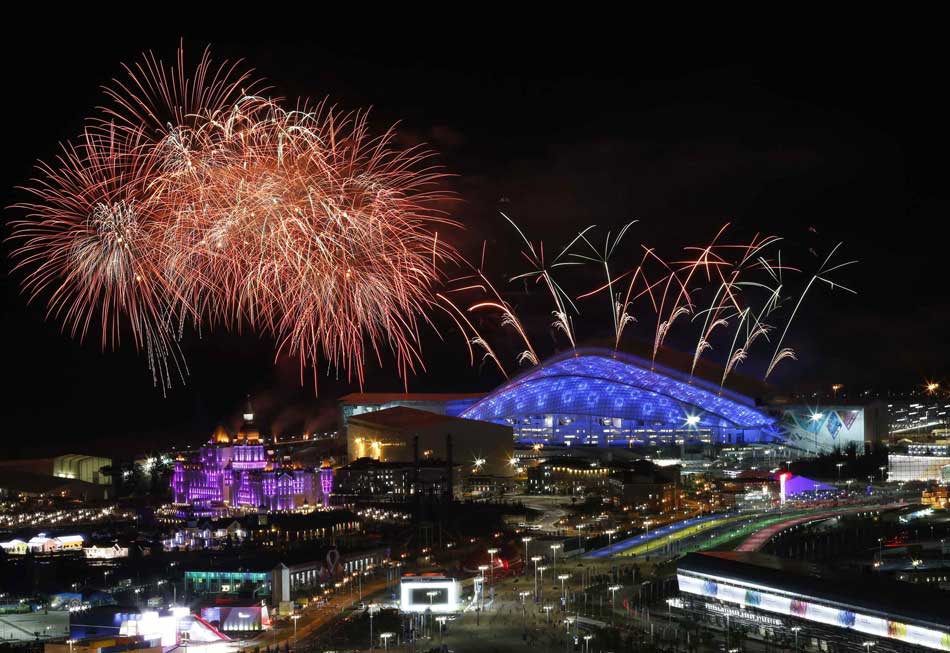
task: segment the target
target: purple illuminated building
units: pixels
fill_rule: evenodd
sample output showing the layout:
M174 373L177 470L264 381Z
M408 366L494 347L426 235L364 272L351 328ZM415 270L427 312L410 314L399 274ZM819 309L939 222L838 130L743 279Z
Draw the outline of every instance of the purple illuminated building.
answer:
M201 448L198 456L191 461L181 460L176 462L171 484L176 504L206 507L240 507L269 510L290 510L307 506L326 505L333 485L333 469L304 469L276 463L268 459L260 434L253 421L253 413L249 401L242 428L233 438L220 425L215 431L209 443Z

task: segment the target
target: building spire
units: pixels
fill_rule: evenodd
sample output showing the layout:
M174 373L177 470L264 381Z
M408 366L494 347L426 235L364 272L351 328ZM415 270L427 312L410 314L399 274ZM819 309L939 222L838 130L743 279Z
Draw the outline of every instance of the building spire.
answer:
M247 396L247 401L244 413L242 418L247 422L253 422L254 418L254 412L252 407L250 393Z

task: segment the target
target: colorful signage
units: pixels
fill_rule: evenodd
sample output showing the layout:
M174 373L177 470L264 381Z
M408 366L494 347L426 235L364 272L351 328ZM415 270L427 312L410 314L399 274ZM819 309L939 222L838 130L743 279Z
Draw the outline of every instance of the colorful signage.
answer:
M798 618L819 623L850 629L872 636L894 639L910 644L950 652L950 633L934 630L861 613L782 595L757 588L742 586L740 582L709 577L702 578L680 573L677 578L680 591L739 605L742 609L749 608Z

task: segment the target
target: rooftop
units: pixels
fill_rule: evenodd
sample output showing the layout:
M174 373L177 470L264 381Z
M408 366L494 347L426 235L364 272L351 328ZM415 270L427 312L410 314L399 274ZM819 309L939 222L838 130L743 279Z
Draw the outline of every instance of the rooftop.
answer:
M413 468L417 466L412 462L408 461L401 462L397 461L381 461L368 457L363 457L355 460L340 469L346 471L351 471L377 469L400 469ZM444 461L440 460L421 459L417 465L421 468L444 468L448 464ZM460 466L456 462L453 466Z
M474 400L482 398L485 393L351 393L339 398L340 402L347 405L363 405L382 404L397 401L439 402L465 400L470 399Z
M351 423L356 422L386 428L400 430L431 426L439 424L453 424L470 423L474 421L401 406L397 406L373 412L357 415L350 418Z

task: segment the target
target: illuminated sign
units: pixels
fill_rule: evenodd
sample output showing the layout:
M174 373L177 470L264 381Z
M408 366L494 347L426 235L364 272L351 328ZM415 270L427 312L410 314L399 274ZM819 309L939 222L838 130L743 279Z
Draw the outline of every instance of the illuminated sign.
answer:
M85 557L91 559L106 559L123 558L128 557L129 553L128 547L121 547L115 545L110 547L98 547L94 546L85 548L83 550Z
M142 636L147 640L160 639L162 646L173 646L178 644L178 626L179 618L173 615L160 616L158 612L152 611L148 611L133 615L121 623L119 634L126 636Z
M782 620L761 615L744 610L740 608L734 608L718 604L706 602L704 607L708 610L726 616L736 617L767 625L779 627L786 625Z
M459 597L458 582L454 579L439 577L412 577L402 579L400 586L400 609L404 612L412 612L453 613L459 611Z
M738 581L710 576L698 577L690 575L676 574L680 591L739 605L742 609L751 608L852 630L877 637L894 639L910 644L950 652L950 633L938 631L874 616L765 591L760 586L744 585Z

